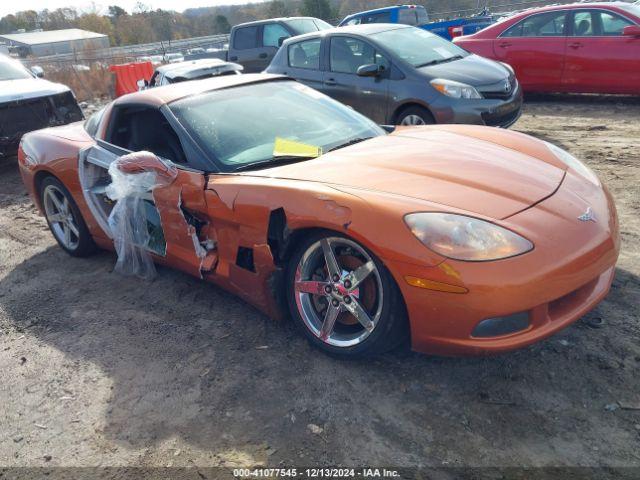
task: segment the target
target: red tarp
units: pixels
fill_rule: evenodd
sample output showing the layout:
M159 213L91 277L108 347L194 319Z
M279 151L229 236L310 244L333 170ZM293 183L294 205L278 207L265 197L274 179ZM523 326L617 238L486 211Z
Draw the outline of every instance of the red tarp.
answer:
M116 79L115 93L117 97L138 91L137 81L143 79L149 81L154 71L153 66L151 62L144 62L140 63L134 63L115 65L110 66L110 71L115 73Z

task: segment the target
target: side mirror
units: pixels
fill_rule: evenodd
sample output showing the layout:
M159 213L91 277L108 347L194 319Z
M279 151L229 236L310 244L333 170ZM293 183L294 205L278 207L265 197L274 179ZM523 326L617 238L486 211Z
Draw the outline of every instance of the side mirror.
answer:
M623 28L623 35L625 36L629 36L640 37L640 25L630 25Z
M149 84L147 80L145 79L141 79L137 81L137 86L139 91L145 90L148 86Z
M357 70L357 75L361 77L374 77L379 76L382 70L379 65L375 64L367 64L360 66Z
M281 47L285 40L286 40L291 37L283 36L285 37L279 37L278 42L278 46Z
M29 70L38 78L44 78L44 71L42 67L38 66L34 66Z

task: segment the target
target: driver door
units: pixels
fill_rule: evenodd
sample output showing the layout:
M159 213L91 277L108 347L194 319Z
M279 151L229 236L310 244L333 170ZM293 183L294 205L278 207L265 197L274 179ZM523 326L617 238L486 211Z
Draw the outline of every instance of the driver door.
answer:
M351 107L380 125L386 123L388 102L390 63L386 58L377 52L373 46L366 42L356 38L339 35L331 37L329 43L329 59L328 70L324 72L322 92ZM358 67L369 64L378 64L382 70L380 75L375 77L361 77L357 75Z
M108 172L109 166L120 157L134 151L146 150L152 152L163 162L176 168L177 176L168 184L160 185L143 195L145 218L150 241L144 247L158 263L166 264L198 277L214 268L216 261L215 245L209 238L209 223L204 192L206 181L205 174L184 163L177 163L178 158L168 159L168 154L180 156L181 143L178 136L158 109L148 109L159 115L156 122L147 126L157 133L144 137L135 125L136 119L147 121L155 114L141 113L139 105L131 112L124 106L116 109L110 116L105 136L109 141L98 140L95 145L82 151L80 157L79 174L85 198L95 218L108 236L114 238L107 220L114 204L106 194L106 187L112 182ZM175 143L169 148L160 141L171 142Z

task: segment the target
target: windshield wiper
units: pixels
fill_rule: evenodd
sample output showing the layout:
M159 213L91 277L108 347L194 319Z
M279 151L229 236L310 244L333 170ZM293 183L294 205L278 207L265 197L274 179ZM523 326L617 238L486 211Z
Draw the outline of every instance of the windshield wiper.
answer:
M275 166L293 163L318 158L317 156L303 156L287 155L285 156L275 156L270 159L255 162L237 167L234 171L235 172L251 170L265 168L269 168Z
M359 137L350 140L344 143L330 149L329 152L344 148L353 145L370 139L375 137Z
M454 55L456 56L449 57L445 59L438 59L428 62L424 64L417 65L416 68L420 68L433 65L445 63L452 61L457 60L464 58L463 56L459 55Z

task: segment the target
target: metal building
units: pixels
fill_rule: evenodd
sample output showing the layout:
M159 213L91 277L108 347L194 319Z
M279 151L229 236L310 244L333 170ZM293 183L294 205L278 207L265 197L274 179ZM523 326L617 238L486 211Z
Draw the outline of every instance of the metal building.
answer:
M66 29L62 30L40 31L2 35L0 35L0 43L3 42L12 47L22 58L31 55L38 57L61 54L66 54L101 48L106 48L110 47L108 35L101 34L79 29Z

